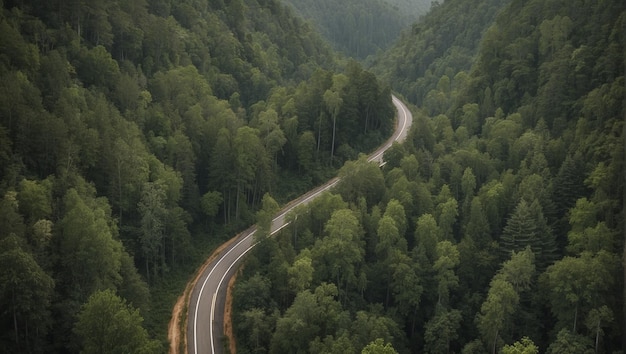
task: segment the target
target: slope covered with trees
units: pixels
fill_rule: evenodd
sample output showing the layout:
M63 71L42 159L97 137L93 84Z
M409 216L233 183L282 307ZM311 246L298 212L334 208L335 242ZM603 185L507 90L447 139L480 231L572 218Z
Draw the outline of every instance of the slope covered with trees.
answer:
M403 93L409 100L421 107L429 91L436 87L441 77L445 75L451 78L460 71L469 71L483 34L493 21L496 15L511 0L481 0L464 2L454 1L447 1L440 4L434 4L427 16L412 25L411 29L403 32L398 40L392 45L390 49L372 59L370 64L372 68L379 76L392 84L395 89Z
M469 353L618 353L626 346L624 259L625 145L624 141L626 10L623 1L575 2L558 0L466 1L446 0L378 60L376 70L419 105L406 143L392 147L385 155L386 164L382 170L362 159L345 165L339 174L346 177L333 192L290 214L292 224L275 239L262 239L235 286L235 318L238 351L359 353L386 346L386 352Z
M253 222L263 194L270 193L281 202L324 180L340 163L376 146L392 129L393 112L389 90L354 62L338 66L331 52L310 28L276 0L188 1L141 0L125 1L9 1L3 1L0 16L0 279L0 352L163 352L163 338L150 339L166 330L164 323L155 322L159 312L170 313L168 300L158 296L159 306L152 306L151 292L168 287L171 273L184 280L208 248ZM146 333L142 317L149 319Z
M400 0L346 0L342 1L322 0L284 0L289 4L301 15L312 22L322 35L337 50L349 56L359 59L363 59L381 50L385 50L399 36L400 32L427 12L431 5L431 0L416 0L412 1Z

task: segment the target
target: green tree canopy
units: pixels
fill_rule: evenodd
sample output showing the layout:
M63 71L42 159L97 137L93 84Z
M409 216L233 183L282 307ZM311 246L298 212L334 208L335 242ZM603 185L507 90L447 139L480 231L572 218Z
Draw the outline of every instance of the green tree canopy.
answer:
M26 351L29 347L43 350L44 339L51 323L50 310L55 284L54 279L42 269L29 252L22 249L21 240L14 234L0 240L0 266L3 270L0 274L0 304L4 310L0 314L0 318L6 323L13 323L7 334L14 342L6 345L5 350Z
M384 339L378 338L370 343L362 349L361 354L397 354L398 352L392 347L390 343L385 343Z
M143 319L137 310L131 307L112 290L96 291L83 306L74 328L82 353L156 353L162 350L160 343L149 338L147 332L142 326Z
M534 344L532 340L527 337L523 337L520 341L517 341L511 345L505 345L502 349L502 354L536 354L539 352L539 348Z

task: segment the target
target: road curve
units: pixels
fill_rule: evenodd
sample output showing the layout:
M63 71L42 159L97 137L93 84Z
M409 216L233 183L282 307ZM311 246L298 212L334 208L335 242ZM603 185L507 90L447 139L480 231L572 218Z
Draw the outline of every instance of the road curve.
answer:
M255 225L240 234L222 250L220 255L204 270L194 287L189 302L187 318L187 350L189 354L222 353L223 323L227 285L241 259L254 247L254 234L257 230ZM376 161L382 165L384 152L396 141L403 141L406 137L412 122L412 115L406 106L396 97L392 95L392 101L397 110L397 123L395 132L385 144L369 156L368 161ZM296 206L306 204L324 192L336 185L339 179L335 177L323 185L312 190L288 204L274 217L271 227L271 235L288 225L284 217Z

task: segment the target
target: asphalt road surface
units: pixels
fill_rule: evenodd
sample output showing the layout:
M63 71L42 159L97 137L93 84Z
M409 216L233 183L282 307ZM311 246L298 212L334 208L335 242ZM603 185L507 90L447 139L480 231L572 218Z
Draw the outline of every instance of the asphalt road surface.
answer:
M222 353L224 348L222 343L223 331L223 323L227 285L242 258L254 247L254 234L257 228L253 226L236 237L235 241L230 243L212 263L206 268L193 289L188 308L187 325L188 354ZM393 103L397 110L397 127L391 138L368 158L369 161L376 161L382 165L384 152L396 141L403 141L406 137L412 122L412 115L406 106L396 97L392 96ZM333 178L325 184L307 193L291 202L274 217L271 228L271 235L288 225L285 221L285 216L296 206L306 204L324 192L336 185L339 179Z

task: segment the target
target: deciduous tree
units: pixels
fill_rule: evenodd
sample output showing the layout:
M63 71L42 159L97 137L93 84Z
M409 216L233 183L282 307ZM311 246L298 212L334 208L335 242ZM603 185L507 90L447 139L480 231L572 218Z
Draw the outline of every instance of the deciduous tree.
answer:
M54 291L55 281L39 265L35 260L32 255L22 248L21 240L13 234L0 241L0 287L0 304L4 310L0 313L0 317L4 323L11 323L11 327L6 327L11 335L4 339L9 341L4 349L20 352L32 350L39 351L45 351L45 338L51 322L50 307Z
M85 301L89 295L96 291L109 288L116 289L122 280L120 274L122 246L119 240L113 238L110 224L107 219L111 216L94 200L87 196L80 196L76 189L70 189L64 197L66 213L60 223L61 231L59 238L60 253L64 256L59 260L63 270L64 286L66 290L71 289L79 297L73 300Z
M86 353L122 353L126 352L143 353L156 353L162 350L160 343L150 339L147 332L142 326L143 319L137 310L133 308L111 290L96 291L83 306L81 311L78 315L78 319L74 327L74 331L78 338L82 351Z
M491 283L487 298L481 307L480 313L476 319L478 327L484 339L489 345L491 354L496 352L502 333L506 331L509 325L513 315L517 308L519 301L519 297L513 286L508 282L499 278L494 278Z
M505 345L502 349L502 354L538 354L539 348L534 344L532 340L527 337L523 337L520 341L517 341L511 345Z
M397 354L397 351L392 347L390 343L385 343L384 339L378 338L363 348L360 354Z

